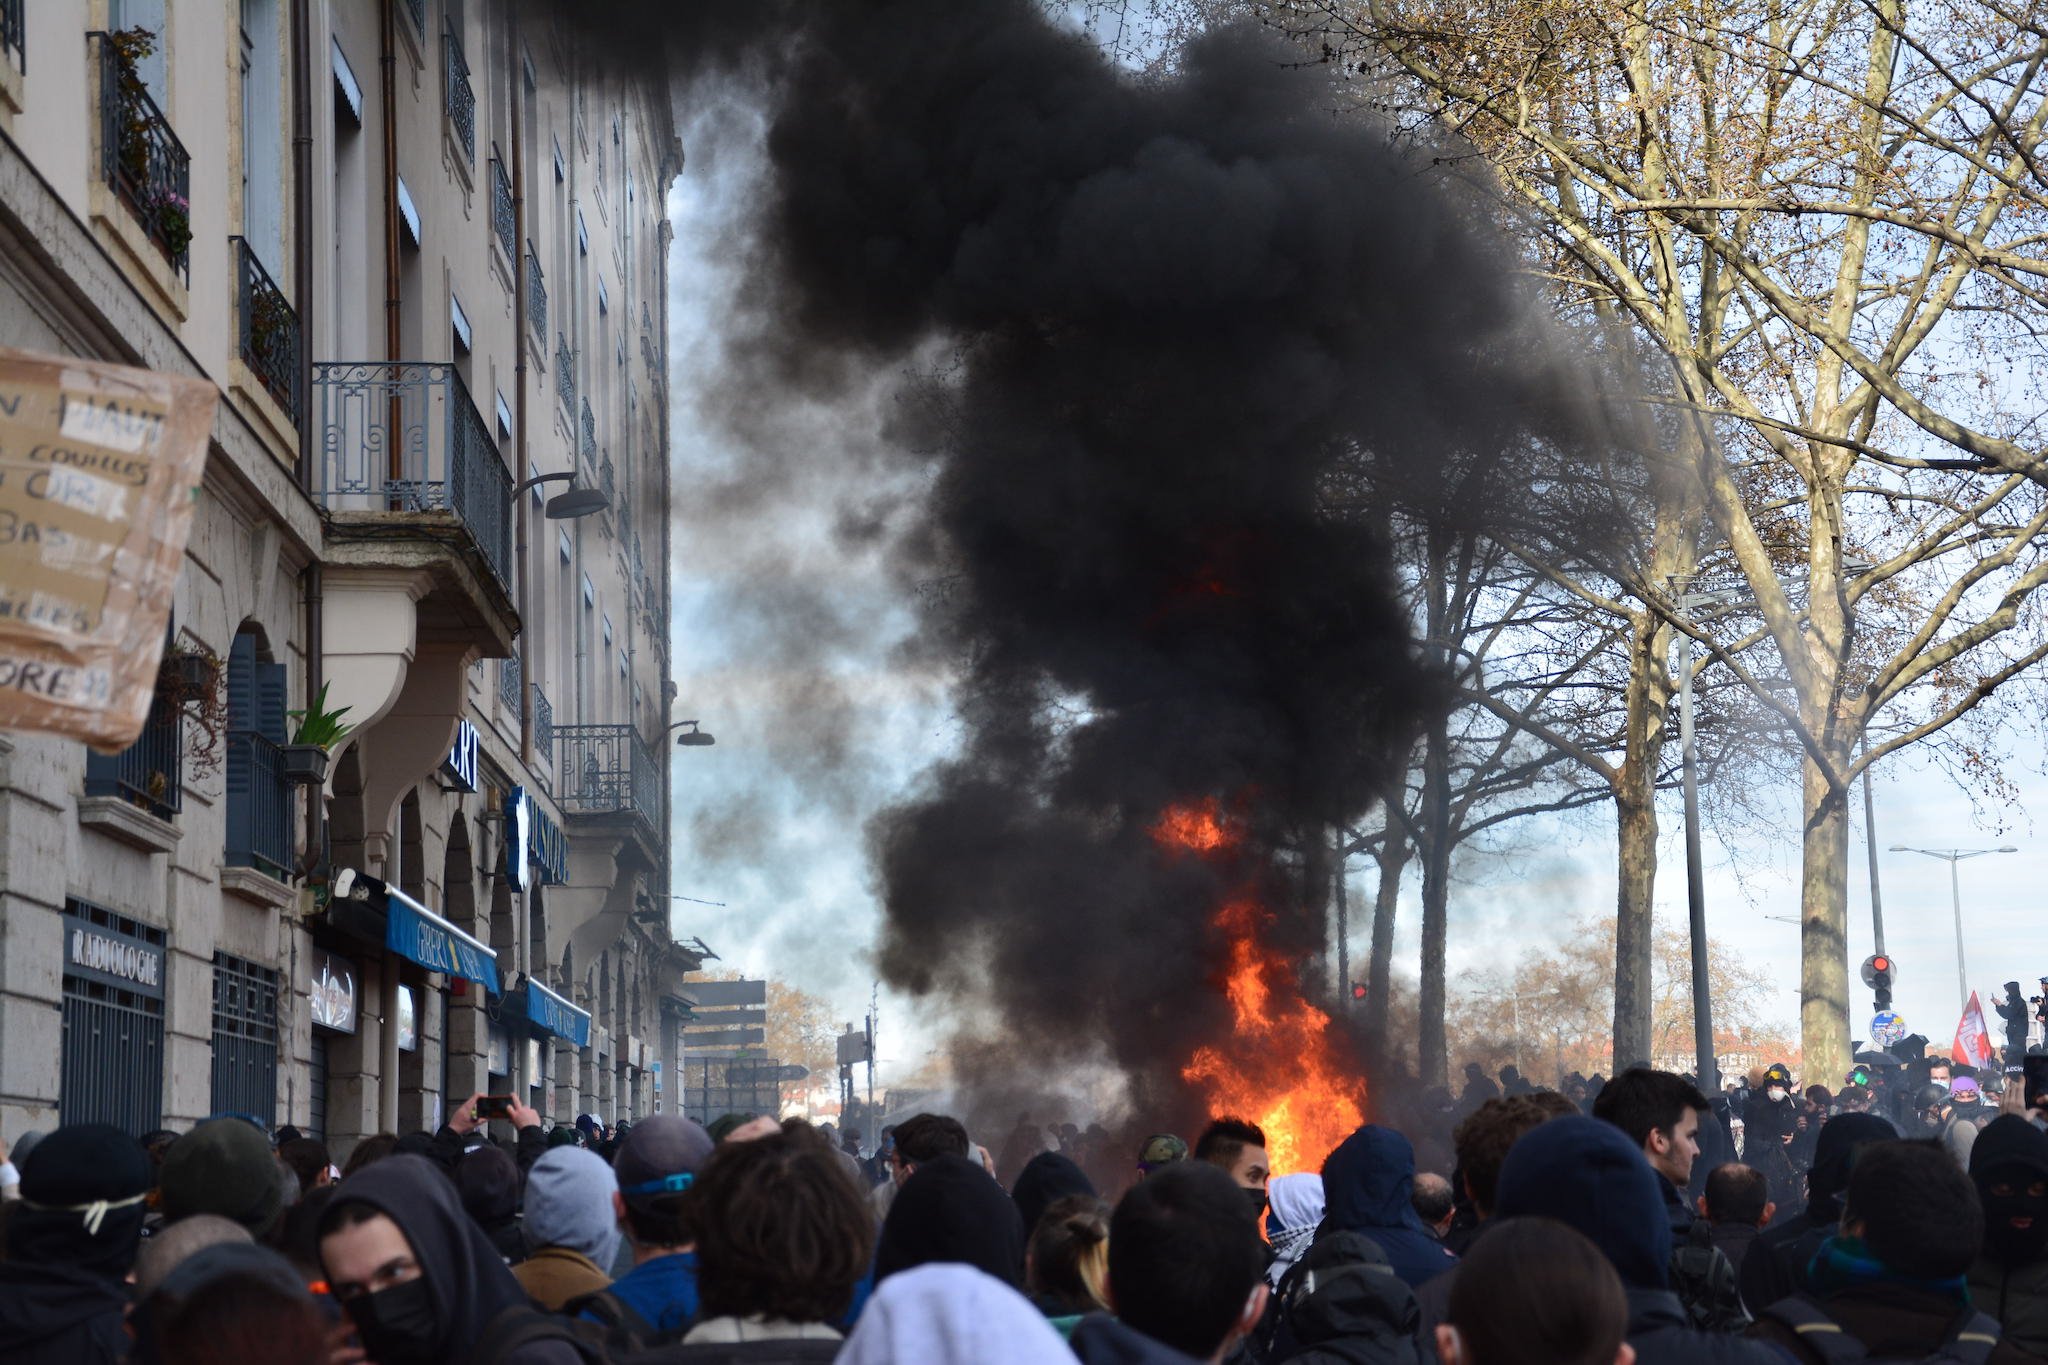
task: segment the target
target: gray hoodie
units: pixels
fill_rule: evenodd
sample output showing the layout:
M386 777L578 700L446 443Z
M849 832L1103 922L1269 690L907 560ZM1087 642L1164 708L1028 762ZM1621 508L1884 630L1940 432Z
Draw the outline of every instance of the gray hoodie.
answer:
M601 1268L612 1266L622 1237L611 1197L618 1187L612 1168L593 1152L567 1145L548 1151L528 1171L525 1198L524 1226L529 1244L534 1247L558 1246L581 1253Z

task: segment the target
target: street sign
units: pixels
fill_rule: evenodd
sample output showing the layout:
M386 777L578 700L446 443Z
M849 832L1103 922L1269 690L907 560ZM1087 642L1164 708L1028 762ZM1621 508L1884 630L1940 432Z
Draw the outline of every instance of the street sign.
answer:
M1888 1047L1903 1038L1907 1031L1907 1024L1897 1012L1887 1010L1876 1013L1870 1024L1869 1037L1881 1047Z
M712 1008L766 1005L766 980L743 980L739 981L685 981L674 992L691 1003L693 1008Z
M765 1041L765 1029L757 1028L739 1028L703 1033L685 1033L684 1044L685 1049L737 1047L762 1045Z

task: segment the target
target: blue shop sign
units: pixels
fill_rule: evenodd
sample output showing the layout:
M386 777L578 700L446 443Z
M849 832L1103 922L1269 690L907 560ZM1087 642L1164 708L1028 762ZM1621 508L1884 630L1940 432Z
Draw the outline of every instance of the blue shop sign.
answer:
M416 901L394 889L388 889L386 947L390 951L432 970L478 982L493 995L500 990L494 951Z
M514 786L508 795L505 808L505 872L510 888L516 892L526 892L536 880L543 885L559 885L566 882L567 841L565 833L544 811L523 786ZM537 879L530 874L535 866L540 871Z
M480 754L480 739L477 729L468 720L459 720L454 743L448 756L444 759L441 770L461 791L474 793L479 790Z
M589 1045L591 1015L529 977L527 984L527 1014L530 1021L541 1028L580 1047Z

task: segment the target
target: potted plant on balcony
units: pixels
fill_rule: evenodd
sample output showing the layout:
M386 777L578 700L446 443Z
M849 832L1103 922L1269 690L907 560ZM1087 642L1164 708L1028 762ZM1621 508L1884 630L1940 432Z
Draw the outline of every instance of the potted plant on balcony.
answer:
M161 659L156 690L168 713L189 719L195 728L187 758L195 780L218 772L223 762L223 745L230 721L223 660L203 648L173 648Z
M331 748L349 735L355 727L340 719L352 708L344 707L331 711L326 709L328 685L324 682L310 707L286 713L298 723L291 741L280 748L282 774L289 783L312 785L324 782L329 764Z

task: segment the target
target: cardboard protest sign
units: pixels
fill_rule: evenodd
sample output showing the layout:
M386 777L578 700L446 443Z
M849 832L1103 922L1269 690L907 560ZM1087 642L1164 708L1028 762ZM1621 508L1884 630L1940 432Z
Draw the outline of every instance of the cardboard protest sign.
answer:
M213 384L114 364L0 348L0 729L68 734L104 752L117 752L135 741L148 715L218 398Z

